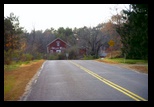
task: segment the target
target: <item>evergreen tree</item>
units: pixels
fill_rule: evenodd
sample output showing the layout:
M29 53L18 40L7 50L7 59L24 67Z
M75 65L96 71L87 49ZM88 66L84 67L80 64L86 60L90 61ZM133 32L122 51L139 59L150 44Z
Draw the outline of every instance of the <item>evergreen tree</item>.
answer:
M124 17L123 17L126 21L122 27L117 28L117 32L119 33L121 37L121 41L123 44L122 52L123 54L125 53L127 57L127 58L138 59L147 59L148 57L148 5L146 4L130 4L131 8L128 10L123 10L123 11L126 16Z

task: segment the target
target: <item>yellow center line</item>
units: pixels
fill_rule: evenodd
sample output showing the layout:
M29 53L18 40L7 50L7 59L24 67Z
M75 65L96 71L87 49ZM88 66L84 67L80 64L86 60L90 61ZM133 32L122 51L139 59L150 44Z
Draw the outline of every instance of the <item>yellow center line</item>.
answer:
M112 82L102 77L95 73L80 65L71 61L70 62L78 67L88 73L96 78L106 84L119 91L123 93L128 96L137 101L147 101L147 100L130 91Z

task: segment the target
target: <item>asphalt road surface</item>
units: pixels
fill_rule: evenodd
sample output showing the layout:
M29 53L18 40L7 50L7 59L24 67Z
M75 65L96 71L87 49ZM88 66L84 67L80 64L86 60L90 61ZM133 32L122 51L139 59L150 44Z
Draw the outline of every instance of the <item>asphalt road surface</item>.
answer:
M98 62L91 60L47 60L42 66L42 70L38 71L38 75L37 79L34 80L30 90L26 97L24 97L23 101L148 101L148 74L141 73L133 71L113 65L100 62Z

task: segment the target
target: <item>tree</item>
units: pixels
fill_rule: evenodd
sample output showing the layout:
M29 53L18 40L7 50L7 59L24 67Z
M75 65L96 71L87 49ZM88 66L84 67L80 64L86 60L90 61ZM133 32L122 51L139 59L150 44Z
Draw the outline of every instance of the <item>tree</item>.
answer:
M19 54L23 49L24 51L25 46L21 44L24 44L25 42L23 38L23 27L21 27L19 26L19 22L18 17L15 16L14 13L10 13L10 16L4 17L4 64L10 64L12 60L16 57L15 61L16 60L17 60L20 55Z
M99 53L100 47L104 44L103 41L103 34L99 28L95 27L91 28L83 27L84 28L80 28L77 33L79 40L78 45L79 47L83 47L87 49L88 50L87 53L89 55L91 55L97 58Z
M31 30L33 31L29 34L26 34L26 42L27 44L26 53L30 53L34 56L36 56L36 53L46 54L47 51L46 46L47 44L51 42L51 41L55 39L55 36L53 32L52 33L52 29L46 29L43 33L42 30Z
M121 41L123 44L122 52L123 54L125 53L127 57L127 58L138 59L147 59L148 57L148 5L146 4L131 4L130 7L132 7L128 10L123 10L123 11L125 15L124 19L126 20L126 21L122 27L118 28L117 29L117 30L121 37Z
M100 30L103 32L106 37L106 42L109 42L110 40L114 40L115 43L113 47L112 46L113 50L120 50L121 46L120 38L121 40L120 36L116 30L117 24L113 24L115 23L111 20L109 21L103 25L105 26Z
M57 32L56 36L64 40L65 38L65 29L63 27L59 27L57 31Z
M69 40L73 34L73 33L72 29L67 27L65 30L63 27L59 27L56 33L56 36L62 39L67 42L69 42Z
M20 46L19 40L20 38L20 34L24 33L23 32L22 29L24 28L19 26L19 22L18 17L15 16L14 13L10 13L10 16L4 17L4 50L7 51L10 49L15 50L13 49L18 49Z

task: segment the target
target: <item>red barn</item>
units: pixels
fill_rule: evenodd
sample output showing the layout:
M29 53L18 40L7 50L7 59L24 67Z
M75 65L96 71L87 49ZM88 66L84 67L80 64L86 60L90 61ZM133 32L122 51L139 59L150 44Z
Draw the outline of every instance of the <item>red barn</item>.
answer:
M67 48L66 47L70 46L70 45L66 43L66 42L59 38L58 38L54 40L47 45L47 53L60 53L65 52L63 51Z

